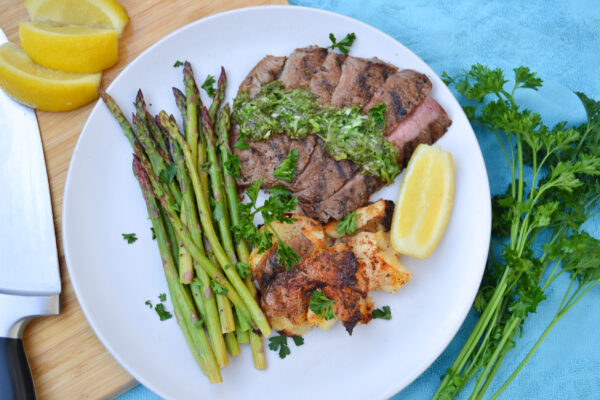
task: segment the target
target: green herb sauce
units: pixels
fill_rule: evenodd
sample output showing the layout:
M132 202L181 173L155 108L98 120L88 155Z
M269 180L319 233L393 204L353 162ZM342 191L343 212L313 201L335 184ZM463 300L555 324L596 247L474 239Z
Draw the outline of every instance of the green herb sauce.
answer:
M365 174L376 176L386 183L391 183L400 172L395 148L384 136L385 121L381 116L381 112L371 115L363 113L360 107L356 106L337 108L318 104L314 95L308 89L284 89L280 82L276 81L264 85L257 96L251 99L246 91L240 92L234 101L233 117L244 136L253 141L263 140L278 134L285 134L294 139L300 139L310 135L316 135L322 139L327 153L337 160L348 159L357 164Z

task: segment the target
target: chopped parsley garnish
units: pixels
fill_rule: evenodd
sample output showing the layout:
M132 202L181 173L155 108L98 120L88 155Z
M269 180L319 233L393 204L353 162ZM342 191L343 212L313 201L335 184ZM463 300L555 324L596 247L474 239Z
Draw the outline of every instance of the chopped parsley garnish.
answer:
M391 320L391 310L389 306L383 306L382 309L374 309L372 313L373 317L373 319L380 319Z
M278 81L273 81L262 86L260 92L251 99L247 91L240 91L234 100L233 121L240 126L241 140L259 141L268 139L279 134L284 134L293 139L301 139L313 134L321 139L326 153L336 160L350 160L357 164L364 174L378 177L385 183L390 184L400 172L397 159L396 147L385 137L384 124L380 120L385 117L381 107L365 115L361 107L355 105L339 108L320 104L314 95L307 88L287 89Z
M336 232L343 235L348 234L355 232L357 228L356 224L356 220L359 214L354 210L339 221L336 230Z
M162 321L172 318L172 314L169 312L165 310L164 305L163 303L157 303L154 309L159 316L161 322Z
M166 300L166 294L164 293L160 293L158 297L161 302L165 302Z
M257 208L256 203L259 191L262 183L262 179L255 181L247 188L246 192L249 202L240 204L240 221L232 228L237 239L242 238L246 240L257 249L258 253L261 254L272 247L275 239L278 245L277 249L278 257L278 264L286 267L286 271L293 267L301 258L294 250L284 243L275 230L270 224L275 221L282 223L293 223L294 219L287 214L294 210L298 203L298 199L280 191L278 195L273 195L266 199L263 205ZM261 231L258 227L254 225L254 216L259 213L263 218L265 226Z
M201 88L205 90L209 97L214 97L216 90L214 86L215 81L215 77L211 75L208 75L205 80L201 86Z
M185 64L182 61L178 60L174 63L173 67L177 68L178 67L182 66Z
M146 300L145 302L145 306L146 304L149 308L153 308L153 306L150 300Z
M386 117L386 111L387 107L385 103L380 103L368 110L369 115L376 121L378 122L384 126L385 125Z
M123 233L122 236L124 240L126 240L128 244L131 244L138 240L135 233Z
M164 184L168 184L172 182L176 174L176 169L175 164L170 164L161 170L159 174L159 182Z
M329 35L330 41L331 39L332 45L328 48L334 49L338 48L341 53L347 54L349 51L349 47L351 47L353 43L357 36L353 33L349 33L340 41L338 43L333 33L330 33Z
M152 235L152 240L155 240L156 238L156 234L154 228L154 227L149 228L151 229Z
M298 150L294 148L288 154L274 172L274 176L275 178L283 180L287 182L291 182L295 177L297 172L297 168Z
M235 154L229 153L227 159L224 163L224 167L227 172L231 177L235 178L239 178L241 175L240 176L241 163L237 154Z
M237 272L240 277L240 278L245 279L251 271L250 267L251 266L247 264L242 262L238 262L235 264L236 270Z
M280 359L284 359L288 355L292 354L291 353L290 349L287 343L287 339L288 337L284 335L279 335L281 336L277 336L269 338L269 348L273 351L278 351ZM296 346L300 346L304 344L304 339L300 336L291 336Z
M215 294L222 294L224 295L228 293L228 290L223 286L219 283L213 280L211 280L210 284L212 289Z
M333 307L335 300L330 299L320 290L315 290L311 296L309 304L309 307L311 311L320 316L321 319L328 320L335 318Z

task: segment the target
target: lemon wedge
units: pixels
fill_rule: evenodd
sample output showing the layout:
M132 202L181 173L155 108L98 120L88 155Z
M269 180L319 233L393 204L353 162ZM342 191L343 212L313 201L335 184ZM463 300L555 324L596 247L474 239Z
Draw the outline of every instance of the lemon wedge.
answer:
M25 0L25 5L32 21L49 21L69 25L80 25L99 28L114 29L119 37L129 21L128 15L121 5L115 0Z
M391 232L391 243L394 250L399 253L419 258L426 258L431 254L437 245L446 227L452 207L454 191L454 173L453 162L451 154L436 147L420 144L411 157L405 172L398 195L392 221Z
M36 63L49 68L71 72L90 73L99 72L114 65L118 60L118 48L115 30L107 29L88 28L80 26L57 26L51 23L39 22L20 22L19 27L19 32L22 48Z
M98 97L98 89L101 79L101 73L89 74L83 74L53 70L35 64L27 54L14 44L6 43L0 46L0 87L10 96L20 103L45 111L65 111L77 108L94 100Z

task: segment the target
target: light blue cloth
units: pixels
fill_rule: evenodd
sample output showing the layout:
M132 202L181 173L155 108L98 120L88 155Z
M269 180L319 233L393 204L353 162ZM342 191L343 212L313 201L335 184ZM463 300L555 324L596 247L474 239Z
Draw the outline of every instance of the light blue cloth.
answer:
M521 65L528 66L545 81L544 89L523 96L522 100L532 109L541 113L547 125L563 120L581 124L585 118L584 111L571 91L582 91L594 99L600 99L600 0L562 1L553 0L488 2L480 0L439 1L363 0L290 0L291 4L322 8L357 18L390 34L417 54L439 74L445 71L453 75L477 62L508 70ZM535 355L500 398L506 399L600 399L600 287L596 287L558 323ZM568 283L566 277L557 281L547 293L549 299L538 306L538 312L527 319L522 338L518 339L516 348L509 352L487 394L493 393L512 372L531 347L554 314ZM439 380L458 352L477 319L473 311L451 344L432 366L411 385L395 396L393 400L430 398L437 387ZM504 191L510 178L505 161L492 135L477 134L486 163L493 195ZM144 400L158 398L141 385L120 396L118 400ZM585 227L597 238L600 234L600 217Z

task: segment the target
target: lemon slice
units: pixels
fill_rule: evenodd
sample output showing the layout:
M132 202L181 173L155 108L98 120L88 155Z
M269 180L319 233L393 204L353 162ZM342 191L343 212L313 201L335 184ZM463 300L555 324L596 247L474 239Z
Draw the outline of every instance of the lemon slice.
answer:
M25 0L25 5L32 21L50 21L63 24L81 25L100 28L114 29L119 37L129 21L128 15L121 5L116 0Z
M20 22L19 27L19 32L22 48L36 63L49 68L71 72L90 73L99 72L114 65L118 60L118 50L116 34L114 30L106 29L88 28L80 26L57 26L51 23L39 22Z
M426 258L431 254L437 245L446 227L452 207L454 190L454 174L453 163L451 154L438 148L427 145L421 143L411 157L403 178L398 195L391 226L391 244L395 251L399 253L419 258Z
M101 79L101 73L88 74L73 73L49 69L36 64L17 46L11 43L6 43L0 46L0 87L10 96L20 103L42 110L51 111L65 111L77 108L92 101L98 97L98 89Z

